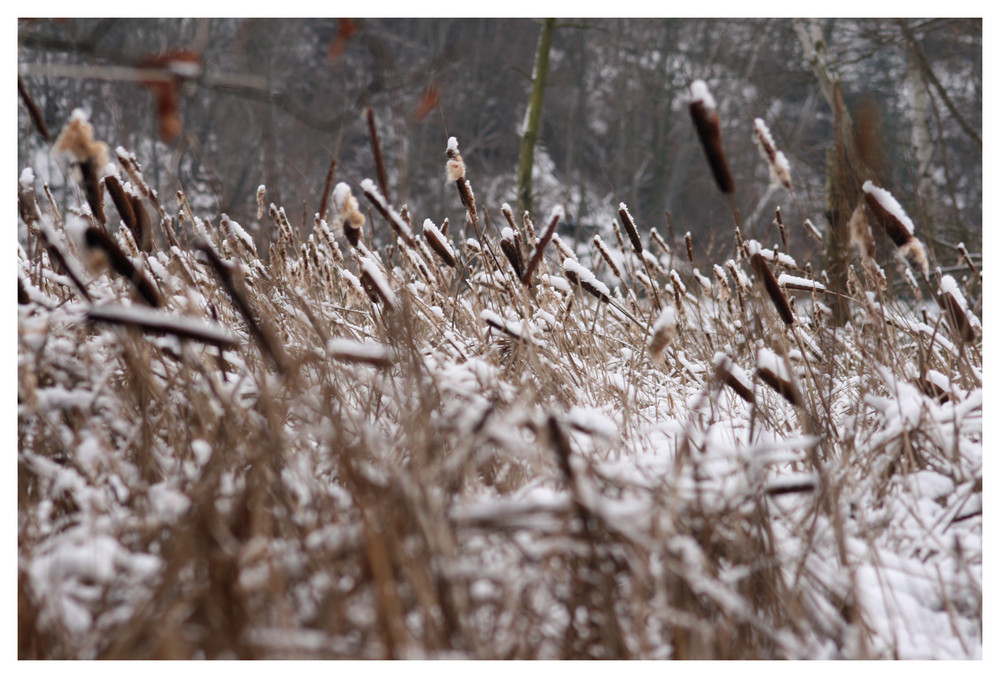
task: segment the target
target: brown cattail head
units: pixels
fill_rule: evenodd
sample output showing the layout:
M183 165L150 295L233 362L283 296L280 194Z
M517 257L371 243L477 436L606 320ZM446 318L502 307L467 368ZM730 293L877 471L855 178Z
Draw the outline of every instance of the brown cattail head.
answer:
M503 253L510 263L516 274L518 279L522 278L524 271L524 267L523 258L518 243L515 242L515 231L509 227L505 227L502 232L500 243L500 247Z
M454 269L457 263L453 250L442 231L437 228L430 219L425 219L423 226L423 233L432 250L440 257L445 264Z
M605 284L597 279L590 270L582 266L572 258L566 258L563 262L563 267L566 278L572 285L579 286L585 291L601 301L606 302L610 301L610 291Z
M859 203L853 212L848 224L849 240L851 244L858 252L861 257L865 260L870 260L874 258L875 254L875 243L871 231L868 219L863 204Z
M892 195L887 191L877 186L868 179L862 187L866 203L876 219L896 245L901 248L914 239L914 226L912 222Z
M365 222L365 216L360 212L357 200L353 195L348 184L341 182L336 185L333 192L333 203L335 215L333 223L341 225L345 236L352 246L357 246L361 236L361 230Z
M634 221L631 216L626 205L623 202L619 204L619 216L631 243L636 253L641 255L643 251L643 247L636 228Z
M537 244L522 277L522 282L526 285L530 285L531 277L543 257L545 248L554 235L559 221L564 214L562 206L556 206L553 210L551 214L549 223Z
M751 404L755 403L752 384L747 376L733 361L726 353L719 352L712 358L717 378L736 392L742 399Z
M734 182L727 163L721 140L720 119L716 108L715 101L703 80L695 80L690 87L692 100L688 107L702 146L716 182L721 192L725 194L730 194L734 192Z
M937 302L944 312L957 337L968 344L976 339L976 333L973 322L978 326L978 321L974 316L970 316L967 303L956 282L952 276L946 275L941 277Z
M762 156L769 166L772 184L782 186L790 191L792 187L790 176L790 167L787 159L783 152L777 150L770 132L765 122L760 118L755 118L754 123L754 140L757 144Z
M785 295L767 264L759 252L753 251L750 257L752 267L758 279L762 284L766 292L770 298L783 322L790 327L794 322L794 317L791 308Z
M687 254L690 263L693 265L694 261L693 240L690 232L689 231L685 233L685 242Z

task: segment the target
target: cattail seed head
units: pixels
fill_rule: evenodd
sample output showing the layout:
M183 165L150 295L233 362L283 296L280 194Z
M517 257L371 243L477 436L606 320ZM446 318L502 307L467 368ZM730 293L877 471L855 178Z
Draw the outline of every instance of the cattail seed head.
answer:
M454 137L449 137L446 153L448 159L446 164L447 176L448 182L455 182L465 178L466 168L459 150L457 139Z
M868 179L862 187L866 203L878 222L879 222L896 245L901 248L914 239L914 226L912 222L892 195L887 191L877 186Z
M334 223L340 225L347 240L356 247L361 237L361 230L365 222L365 216L360 212L359 205L348 184L341 182L335 186L333 193L333 202L335 214Z
M623 202L619 204L619 216L631 243L636 253L641 255L643 251L643 247L636 228L634 221L631 216L626 205Z
M258 186L256 193L256 198L258 207L257 216L257 220L261 219L265 210L265 202L266 190L265 185L262 184Z
M750 258L752 267L758 279L762 284L766 292L770 298L783 322L790 327L794 322L794 317L791 308L785 295L767 264L759 252L754 251Z
M770 132L765 122L760 118L755 118L754 123L754 139L764 159L767 163L770 171L772 184L782 186L790 191L792 187L790 176L790 167L787 159L783 152L777 150Z
M720 119L716 108L715 101L703 80L696 80L690 85L691 99L689 110L702 146L716 182L721 192L725 194L732 194L734 190L734 182L727 163L721 140Z
M675 309L670 306L666 306L661 313L652 327L652 333L648 342L647 347L651 357L655 360L662 361L663 357L663 353L666 348L677 336L677 315Z

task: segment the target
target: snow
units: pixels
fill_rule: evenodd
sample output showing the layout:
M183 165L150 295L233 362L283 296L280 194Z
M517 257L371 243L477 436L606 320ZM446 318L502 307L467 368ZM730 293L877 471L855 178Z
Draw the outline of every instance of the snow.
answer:
M597 279L591 271L581 265L573 259L567 257L562 264L563 269L568 273L575 274L581 282L585 289L594 289L603 297L610 297L610 290L604 283Z
M716 109L716 103L709 90L705 81L699 79L693 81L690 86L691 102L701 102L707 109Z
M35 179L33 170L29 167L23 169L19 177L19 183L23 190L33 190Z
M886 190L877 186L870 180L866 180L862 187L863 191L875 198L882 207L905 227L908 232L913 235L915 231L914 225L903 209L892 195Z

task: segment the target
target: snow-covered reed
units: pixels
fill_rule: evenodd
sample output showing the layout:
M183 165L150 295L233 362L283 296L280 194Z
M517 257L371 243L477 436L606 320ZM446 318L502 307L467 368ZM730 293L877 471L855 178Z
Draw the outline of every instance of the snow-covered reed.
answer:
M345 251L322 215L296 226L275 206L280 243L256 242L229 217L172 213L146 188L137 200L161 215L148 250L140 246L125 215L92 240L119 262L112 270L82 266L87 247L66 236L71 224L37 202L33 173L19 183L19 211L29 238L18 246L18 643L21 657L213 658L956 658L982 655L982 336L977 288L958 274L941 276L935 292L944 310L916 305L870 275L854 275L849 325L830 326L827 286L788 255L745 242L749 258L710 262L713 280L672 263L668 246L624 215L629 241L594 238L595 253L555 235L563 213L557 208L522 242L509 207L500 239L484 229L460 245L428 219L415 239L410 215L391 208L373 181L360 187L383 220ZM334 189L334 212L356 210L343 183ZM476 225L466 177L454 176L463 205ZM80 204L81 234L98 228L93 211ZM139 172L134 157L118 149L125 172ZM193 249L181 232L201 231Z

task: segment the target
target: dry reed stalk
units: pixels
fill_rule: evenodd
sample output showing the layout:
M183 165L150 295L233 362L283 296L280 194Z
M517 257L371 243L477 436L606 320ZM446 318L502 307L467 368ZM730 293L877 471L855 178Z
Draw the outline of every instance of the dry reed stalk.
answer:
M84 233L84 241L89 250L105 258L114 271L129 281L135 288L146 303L155 308L161 307L162 303L160 296L152 282L137 268L114 240L103 230L94 226L88 226Z
M785 325L790 326L794 323L794 316L785 295L767 264L759 252L754 251L750 256L751 264L754 271Z
M561 208L556 208L553 211L548 224L532 255L521 279L525 285L530 285L532 274L538 266L544 254L544 250L555 233L559 220L563 214Z
M720 120L714 99L703 80L695 80L690 87L691 99L689 110L702 146L719 190L728 196L734 192L734 182L727 163L721 140Z
M822 243L823 237L818 228L808 218L803 221L803 226L810 235L818 243Z
M17 81L19 94L28 111L29 115L34 127L46 142L51 142L51 137L48 129L40 110L28 91L19 73Z
M322 193L321 203L319 211L319 217L325 219L327 215L328 203L331 192L331 188L333 184L333 180L337 163L337 158L332 158L324 183L324 187Z
M376 168L376 172L382 195L385 196L385 202L390 202L387 178L379 138L377 132L373 108L369 106L365 110L365 115Z

